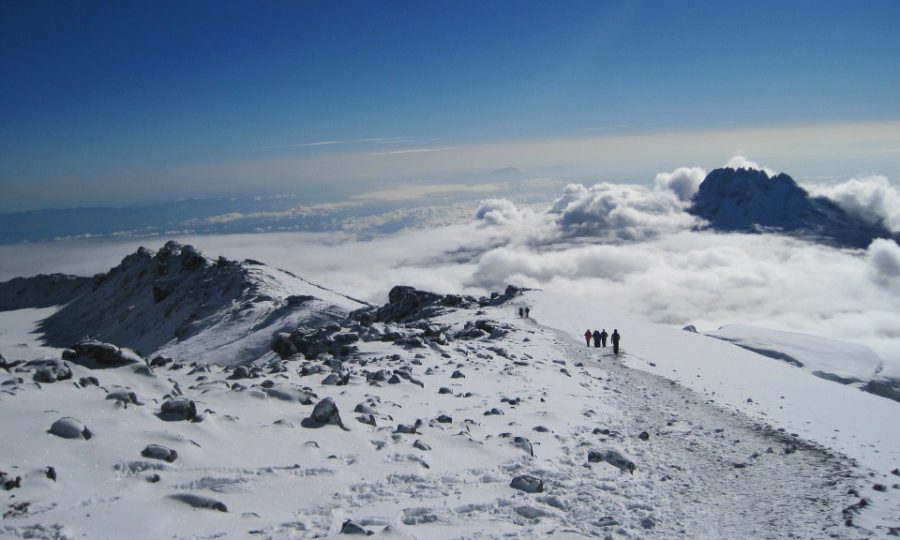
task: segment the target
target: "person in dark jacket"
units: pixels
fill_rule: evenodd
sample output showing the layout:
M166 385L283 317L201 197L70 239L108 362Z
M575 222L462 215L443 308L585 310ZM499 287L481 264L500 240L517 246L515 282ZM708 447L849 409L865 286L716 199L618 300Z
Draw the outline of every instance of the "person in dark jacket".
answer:
M600 342L601 344L600 337L600 333L596 330L595 330L592 335L594 342L594 347L596 348L600 348Z
M618 354L619 352L620 335L615 328L611 336L611 339L614 351L614 354Z
M529 307L525 307L525 319L530 318L530 309Z
M521 306L518 310L519 316L520 318L524 318L524 310Z
M592 337L592 334L589 328L585 333L584 336L586 340L586 344L589 348Z
M601 346L605 348L607 344L608 333L607 333L604 328L600 333L599 335L601 343Z

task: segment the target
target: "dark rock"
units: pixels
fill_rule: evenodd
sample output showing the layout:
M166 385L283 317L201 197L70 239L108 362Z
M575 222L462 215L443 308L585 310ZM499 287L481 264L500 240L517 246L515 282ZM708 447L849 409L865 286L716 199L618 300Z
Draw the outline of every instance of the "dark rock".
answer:
M225 513L229 512L226 505L220 501L214 499L203 495L184 493L171 495L169 497L173 499L187 504L192 507L200 509L207 509L219 511Z
M173 421L179 421L184 420L189 421L193 421L198 419L197 409L194 401L183 397L168 400L163 403L160 410L159 417L164 420Z
M465 378L465 375L461 372L459 370L455 370L451 375L451 378L454 379Z
M447 387L441 387L438 392L440 394L445 394L443 395L451 394L453 393L451 389Z
M523 491L527 493L540 493L544 491L544 482L542 480L530 475L521 475L516 477L511 481L510 486L515 489Z
M95 377L90 376L86 377L81 377L78 382L80 386L84 387L92 385L95 386L99 386L99 380Z
M515 436L513 439L512 444L526 452L529 456L534 457L534 453L532 444L526 437Z
M45 470L45 476L49 479L55 482L57 479L57 474L55 468L52 466L48 466Z
M359 524L353 521L348 519L342 525L341 530L341 534L356 535L371 535L374 533L367 530Z
M497 408L493 408L483 414L486 416L493 415L504 415L504 413L501 409Z
M142 456L148 458L162 460L171 463L177 459L178 455L175 450L158 444L148 444L141 453Z
M360 423L376 426L376 420L373 414L364 414L356 417L356 418Z
M21 484L22 478L19 476L14 477L8 474L3 471L0 471L0 485L2 485L4 489L8 491L14 489L21 488Z
M130 404L139 405L144 405L139 401L135 392L127 391L123 390L121 391L117 391L111 392L107 395L105 399L110 400L115 400L120 403L124 405Z
M337 425L343 429L346 429L341 420L337 406L332 398L328 397L321 400L314 408L310 416L304 419L301 423L302 427L313 428L321 427L328 424Z
M79 421L70 417L65 417L58 420L51 425L49 432L60 437L70 439L91 439L93 435L90 430Z
M67 380L72 378L72 371L66 362L61 360L39 360L26 363L26 366L35 366L37 368L33 376L33 381L41 383L53 383L58 381Z
M160 475L155 473L146 477L146 481L150 483L158 483L161 479Z
M137 354L126 349L121 349L112 344L93 340L86 340L76 344L71 348L76 352L75 357L70 361L91 369L109 368L113 368L141 362L142 360Z
M422 424L422 419L417 419L415 423L411 425L401 424L396 427L394 431L395 434L418 434L418 429Z
M638 436L638 438L644 441L645 441L649 440L650 436L648 432L644 431L642 431Z
M452 423L453 421L452 417L449 416L445 414L442 414L435 419L439 423Z

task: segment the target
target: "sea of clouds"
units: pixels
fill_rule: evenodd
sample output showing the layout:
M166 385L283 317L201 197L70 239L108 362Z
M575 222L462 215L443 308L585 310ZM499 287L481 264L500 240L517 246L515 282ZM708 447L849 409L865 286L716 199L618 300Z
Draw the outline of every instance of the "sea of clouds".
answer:
M703 331L734 323L807 333L868 345L886 359L887 370L900 377L900 247L893 240L876 240L865 250L839 249L779 235L727 234L697 229L703 223L685 211L707 172L694 166L658 174L652 186L601 183L591 186L569 184L555 201L543 208L521 207L506 199L485 199L470 219L442 226L412 229L364 240L350 233L294 233L183 237L177 240L196 245L212 256L221 254L234 259L253 258L290 271L338 291L376 303L384 302L392 285L405 284L441 292L482 293L512 284L566 292L622 313L672 325L694 324ZM0 246L0 279L52 270L86 274L106 270L139 244L137 240L110 244L85 242ZM852 214L900 233L900 191L883 176L867 176L832 185L804 186L813 194L831 198ZM767 170L739 155L728 164ZM594 326L614 326L616 321L595 321Z

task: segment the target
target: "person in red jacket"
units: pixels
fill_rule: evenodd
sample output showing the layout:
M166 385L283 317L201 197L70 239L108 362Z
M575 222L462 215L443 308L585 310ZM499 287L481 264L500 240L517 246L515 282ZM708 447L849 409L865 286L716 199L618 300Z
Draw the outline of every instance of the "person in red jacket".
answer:
M592 333L590 329L589 329L585 331L584 338L585 336L587 346L590 347L591 337L592 339Z

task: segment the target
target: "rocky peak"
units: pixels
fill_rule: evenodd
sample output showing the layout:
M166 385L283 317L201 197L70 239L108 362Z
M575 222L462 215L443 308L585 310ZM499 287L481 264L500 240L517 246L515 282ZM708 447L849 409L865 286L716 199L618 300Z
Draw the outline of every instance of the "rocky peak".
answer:
M852 217L830 200L812 197L789 176L783 173L770 177L763 171L748 169L719 168L710 172L701 184L693 199L689 212L708 221L711 228L726 231L755 233L769 231L774 231L812 239L844 247L865 248L874 238L883 237L890 238L891 234L883 228L870 225Z

